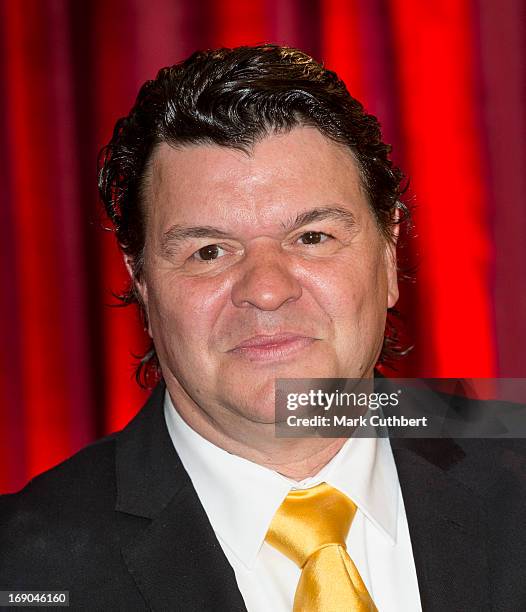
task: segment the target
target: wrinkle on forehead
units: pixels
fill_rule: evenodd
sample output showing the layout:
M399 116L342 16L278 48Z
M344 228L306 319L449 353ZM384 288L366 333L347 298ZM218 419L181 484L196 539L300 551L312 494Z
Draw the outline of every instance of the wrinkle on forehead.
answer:
M214 216L246 224L256 224L262 228L276 224L276 220L292 202L304 210L317 205L333 205L346 199L359 199L368 201L359 166L353 153L349 148L330 140L313 127L297 127L286 133L273 134L260 140L247 152L214 144L195 144L175 146L164 143L157 145L151 157L147 190L152 203L160 203L161 198L170 200L174 205L183 198L195 197L193 211L202 209L204 213L213 212ZM323 194L328 191L332 193L323 202ZM305 202L299 202L302 193L305 193ZM193 155L184 156L187 151ZM317 199L310 202L309 197Z

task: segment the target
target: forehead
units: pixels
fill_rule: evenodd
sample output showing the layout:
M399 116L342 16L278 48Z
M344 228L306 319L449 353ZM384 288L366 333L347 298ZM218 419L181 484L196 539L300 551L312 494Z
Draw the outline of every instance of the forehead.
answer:
M286 214L292 214L317 206L349 206L355 213L369 209L357 163L351 151L327 138L313 127L297 127L287 133L269 135L260 140L247 152L211 144L203 144L175 147L162 142L152 155L149 185L148 215L157 218L161 224L171 221L194 223L199 216L199 222L244 220L262 226L276 222Z

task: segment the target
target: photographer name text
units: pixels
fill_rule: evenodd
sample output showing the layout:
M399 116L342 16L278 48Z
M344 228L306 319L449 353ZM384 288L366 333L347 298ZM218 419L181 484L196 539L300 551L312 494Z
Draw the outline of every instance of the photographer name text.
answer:
M327 416L317 415L310 417L299 417L295 415L289 415L287 418L287 425L291 427L350 427L354 428L371 426L372 427L427 427L427 417L410 418L403 416L384 416L376 415L368 416L362 415L355 417L341 416L337 415Z

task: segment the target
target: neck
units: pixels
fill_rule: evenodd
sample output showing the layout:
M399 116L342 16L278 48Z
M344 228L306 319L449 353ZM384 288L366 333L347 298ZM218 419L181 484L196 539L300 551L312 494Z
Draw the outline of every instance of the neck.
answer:
M174 406L185 422L195 431L210 442L226 451L268 468L294 480L299 481L317 474L340 450L348 438L276 438L274 423L262 423L251 421L226 409L207 412L190 400L178 385L165 381Z

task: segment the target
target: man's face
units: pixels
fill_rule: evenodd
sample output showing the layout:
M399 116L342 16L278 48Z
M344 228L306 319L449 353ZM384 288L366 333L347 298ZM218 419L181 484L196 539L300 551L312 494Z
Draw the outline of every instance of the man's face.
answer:
M381 349L387 308L395 305L398 295L393 249L381 236L361 184L357 167L350 152L329 140L314 128L299 127L286 134L268 136L254 146L250 154L213 145L192 145L175 149L163 143L154 151L146 207L147 221L144 274L139 287L148 313L149 327L169 389L180 400L189 398L213 418L214 411L226 409L258 423L274 421L274 379L279 378L370 377Z

